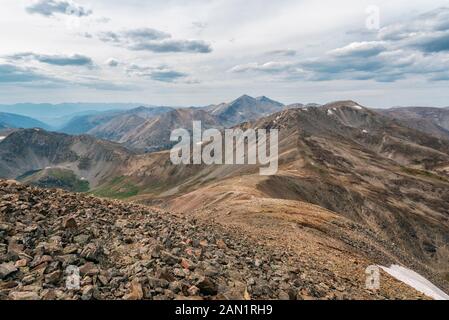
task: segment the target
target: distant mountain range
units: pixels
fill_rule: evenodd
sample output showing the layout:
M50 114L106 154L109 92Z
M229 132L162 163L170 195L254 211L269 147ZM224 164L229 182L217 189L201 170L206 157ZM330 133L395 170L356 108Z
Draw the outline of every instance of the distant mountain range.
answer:
M0 129L23 128L32 128L37 127L45 129L51 129L48 125L42 122L32 118L15 114L0 112Z
M169 139L171 130L179 128L191 129L192 120L202 120L204 128L217 127L221 128L233 126L242 122L254 120L284 109L285 105L265 97L254 98L244 95L231 102L203 107L178 108L162 107L141 107L123 111L109 111L75 117L63 127L59 131L71 134L89 134L99 138L115 141L135 150L146 151L153 151L163 149L171 145Z
M75 116L88 114L92 114L105 111L116 110L125 110L135 108L141 106L145 106L145 104L135 103L72 103L50 104L44 103L40 104L26 103L18 103L20 104L4 105L0 105L0 112L12 113L29 117L36 119L55 129L59 128Z

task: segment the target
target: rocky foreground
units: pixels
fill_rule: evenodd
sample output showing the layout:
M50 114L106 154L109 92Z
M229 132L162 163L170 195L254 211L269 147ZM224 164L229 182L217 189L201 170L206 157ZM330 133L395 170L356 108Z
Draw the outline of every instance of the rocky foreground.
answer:
M320 274L294 261L292 253L275 250L252 241L244 235L186 217L139 205L108 200L52 189L43 189L22 185L12 181L0 181L0 299L162 299L346 299L358 297L381 299L395 297L366 292L360 283L352 283L350 279L336 278L328 269L328 274ZM68 272L74 266L79 268L80 288L66 288ZM416 292L408 296L404 297L421 297Z

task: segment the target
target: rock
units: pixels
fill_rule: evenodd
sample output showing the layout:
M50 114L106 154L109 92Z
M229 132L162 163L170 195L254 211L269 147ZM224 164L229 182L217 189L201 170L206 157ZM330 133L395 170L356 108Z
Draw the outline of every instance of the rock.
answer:
M95 264L91 262L88 262L79 268L80 275L83 276L93 276L99 274L99 270Z
M94 287L92 285L88 285L83 288L82 293L81 299L84 300L91 300L93 297Z
M80 245L84 245L89 241L90 237L89 235L85 234L82 234L78 235L73 238L74 242Z
M24 285L28 285L34 282L36 279L34 275L29 275L25 276L22 280L22 282Z
M218 287L214 281L207 277L203 277L200 281L198 281L196 285L200 290L201 293L205 295L216 295L218 291Z
M216 244L219 249L223 249L223 250L227 249L227 246L223 240L219 239L220 240L217 240Z
M278 299L281 300L290 300L290 297L288 293L284 291L280 291L278 295Z
M164 279L160 279L152 277L149 277L147 280L150 287L154 289L159 288L167 288L169 285L169 281L168 281Z
M160 256L160 254L163 248L163 246L159 245L154 245L151 249L151 256L154 258L159 258Z
M103 286L106 286L109 282L110 281L109 277L108 277L104 275L100 275L99 274L98 279Z
M93 243L89 243L91 244L86 245L81 252L80 256L84 258L87 260L95 262L99 262L100 256L102 252L101 248L95 244Z
M59 270L57 270L45 276L45 282L49 284L54 284L58 283L61 278L62 272Z
M194 268L193 269L193 264L190 260L182 258L181 261L180 265L183 267L181 268L193 270Z
M132 282L130 286L130 292L123 298L126 300L142 300L144 295L142 287L139 281L136 280Z
M15 267L18 268L25 267L27 265L28 261L25 259L21 259L15 262Z
M190 296L195 296L199 294L200 290L197 286L192 286L188 288L187 291Z
M66 229L74 229L78 228L78 225L76 220L75 217L71 216L66 218L63 221L63 227Z
M0 279L3 279L10 275L18 270L14 264L15 263L10 262L8 263L6 263L0 264Z
M209 277L214 277L220 274L220 271L218 269L211 266L208 266L204 271L204 275L208 276Z
M40 299L39 295L35 292L23 291L25 292L12 292L9 294L9 298L13 300L40 300Z
M227 288L221 296L220 298L227 300L251 300L251 297L249 293L245 284L241 282L235 282L233 286L229 288Z
M161 257L162 261L163 261L169 265L174 265L180 262L181 260L179 257L172 254L166 251L162 251L161 253Z

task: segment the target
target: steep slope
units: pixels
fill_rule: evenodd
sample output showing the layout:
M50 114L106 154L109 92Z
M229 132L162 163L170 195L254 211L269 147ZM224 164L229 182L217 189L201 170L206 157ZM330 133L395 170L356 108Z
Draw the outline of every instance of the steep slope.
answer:
M141 107L131 110L122 112L109 119L109 120L99 124L89 130L88 133L102 139L105 139L113 141L119 141L130 132L144 123L149 119L153 118L173 110L173 108L167 107L155 107L151 108L145 107Z
M225 126L232 126L242 122L255 120L259 118L279 111L285 108L283 104L268 98L264 96L256 98L251 97L247 95L244 95L229 103L223 103L218 105L210 106L206 108L213 116L217 117L218 121Z
M342 101L318 107L297 108L283 111L251 123L244 124L241 128L276 128L280 129L279 170L276 175L268 177L259 176L257 166L235 165L211 166L174 166L170 163L168 151L137 157L122 170L126 173L121 183L131 183L141 191L131 199L154 204L166 204L174 210L193 211L206 219L214 215L214 207L231 213L220 222L233 225L237 220L250 229L253 222L248 217L254 209L264 212L267 206L271 207L267 214L282 225L282 218L275 215L285 210L286 201L292 201L312 203L342 215L368 231L372 242L377 243L376 250L368 249L367 255L383 255L426 274L437 277L442 285L448 287L447 278L449 271L449 204L445 199L449 199L449 143L426 134L403 126L352 101ZM228 199L242 200L241 206L235 211L234 202ZM354 245L353 250L365 250L359 245ZM296 230L292 230L290 235L294 238ZM260 206L255 204L260 198Z
M145 122L124 134L118 142L122 143L128 147L148 151L152 151L169 148L173 144L170 140L170 135L173 129L183 128L190 131L192 130L192 121L201 121L204 129L212 127L220 127L220 125L215 118L205 111L197 108L182 108L166 112L157 117L151 118L145 121Z
M65 134L50 132L38 129L25 129L13 132L0 142L0 177L5 178L15 178L22 175L25 175L33 171L52 168L58 168L72 171L77 177L85 179L93 186L97 185L101 181L114 175L115 170L127 160L132 155L129 151L117 144L106 141L98 140L90 136L70 136Z
M407 286L382 273L382 285L380 291L374 292L365 289L365 267L373 262L360 255L345 251L345 244L341 241L318 237L306 228L301 232L306 251L301 252L283 242L272 244L256 233L244 233L238 229L224 229L212 221L206 222L152 208L63 192L59 190L40 189L0 180L0 299L24 300L91 299L165 300L178 299L242 299L421 299L426 298ZM316 227L345 220L318 208L309 208L307 215L314 216ZM78 268L81 281L72 280L73 288L66 287L67 275L74 274L73 268Z
M397 120L404 125L414 129L422 131L439 138L449 139L449 108L415 107L401 107L403 108L379 109L377 111L389 117Z
M92 114L83 115L75 116L61 128L57 131L60 132L74 135L87 133L88 131L109 121L118 115L122 114L122 111L107 111L103 112L96 112Z
M17 128L36 128L49 129L48 125L42 122L32 118L15 114L10 113L6 113L0 112L0 129Z

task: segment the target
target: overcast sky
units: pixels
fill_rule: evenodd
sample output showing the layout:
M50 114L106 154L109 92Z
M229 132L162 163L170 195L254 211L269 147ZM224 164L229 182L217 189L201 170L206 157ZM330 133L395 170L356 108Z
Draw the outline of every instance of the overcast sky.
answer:
M293 0L129 0L125 1L111 0L2 0L0 14L0 103L33 102L135 102L159 105L202 105L229 101L245 93L254 96L265 95L284 103L303 102L326 102L343 99L351 99L368 106L381 107L400 105L418 105L449 106L449 1L406 0L372 1L358 0L337 1Z

